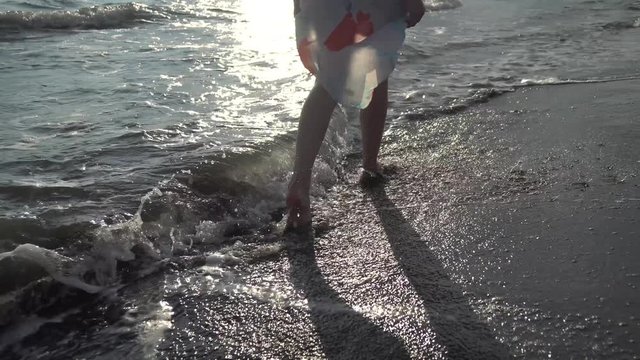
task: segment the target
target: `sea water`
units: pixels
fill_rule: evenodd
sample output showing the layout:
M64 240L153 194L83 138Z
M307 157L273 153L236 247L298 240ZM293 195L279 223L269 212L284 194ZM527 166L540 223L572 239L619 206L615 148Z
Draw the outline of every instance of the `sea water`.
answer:
M299 111L313 80L296 57L291 1L244 0L107 2L88 0L0 0L0 252L0 294L7 309L17 301L16 292L47 274L65 285L92 292L123 282L118 264L143 256L152 264L182 254L193 254L193 244L216 245L231 236L258 233L280 219ZM460 110L522 86L640 78L640 1L632 0L505 1L501 0L426 1L429 12L418 26L409 30L396 70L390 80L389 137L402 130L404 124ZM337 111L315 170L314 197L341 177L340 159L357 150L357 122L350 108ZM14 319L3 312L1 325Z

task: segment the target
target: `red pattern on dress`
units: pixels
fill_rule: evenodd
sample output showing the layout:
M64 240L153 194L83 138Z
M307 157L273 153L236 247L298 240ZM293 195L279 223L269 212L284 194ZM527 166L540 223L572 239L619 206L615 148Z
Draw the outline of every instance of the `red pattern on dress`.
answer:
M370 19L370 14L359 11L354 18L353 14L351 12L347 12L340 23L337 25L328 37L324 44L330 51L338 51L346 47L362 41L372 34L374 31L373 24Z

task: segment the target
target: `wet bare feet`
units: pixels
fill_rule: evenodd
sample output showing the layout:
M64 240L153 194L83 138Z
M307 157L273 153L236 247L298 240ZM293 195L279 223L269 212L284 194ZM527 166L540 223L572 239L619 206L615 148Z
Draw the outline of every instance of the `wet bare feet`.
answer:
M304 196L301 191L290 188L286 201L288 210L288 214L286 224L284 231L286 233L292 232L297 233L303 233L309 231L311 228L312 217L311 216L310 201L308 195Z
M363 168L359 179L359 183L361 187L365 189L370 189L382 185L388 181L388 176L398 171L395 166L391 165L383 165L378 164L373 168Z

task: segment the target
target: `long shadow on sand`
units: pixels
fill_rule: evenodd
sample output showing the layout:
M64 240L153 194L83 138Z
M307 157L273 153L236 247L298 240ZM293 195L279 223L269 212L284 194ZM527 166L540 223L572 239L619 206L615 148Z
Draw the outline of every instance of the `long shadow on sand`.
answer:
M325 354L330 359L410 359L403 343L393 335L386 332L381 328L350 307L329 285L324 278L319 268L316 260L313 237L310 235L288 240L287 252L290 265L291 275L293 285L304 292L309 305L311 318L318 334Z
M394 254L408 279L423 302L429 317L430 325L436 336L436 341L446 347L449 359L502 359L511 358L505 345L497 341L486 324L482 322L474 312L461 290L449 277L438 259L430 250L425 242L388 197L384 188L370 190L369 195L375 207Z

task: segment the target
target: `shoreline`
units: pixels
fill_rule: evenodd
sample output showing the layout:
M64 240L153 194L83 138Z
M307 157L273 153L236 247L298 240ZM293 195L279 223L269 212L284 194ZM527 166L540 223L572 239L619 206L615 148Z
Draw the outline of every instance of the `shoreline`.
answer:
M345 178L313 202L315 239L265 239L265 243L237 242L223 255L213 255L190 266L171 266L120 287L117 302L108 304L110 323L104 324L94 301L80 304L79 313L46 324L26 341L55 355L96 356L90 345L76 350L74 341L62 346L56 335L38 336L59 327L78 332L88 341L106 329L136 333L114 348L96 350L103 356L148 355L170 358L205 356L240 358L255 357L297 358L523 358L634 358L640 351L640 321L633 312L639 306L640 266L637 262L640 202L640 119L637 114L640 81L526 87L466 110L423 122L407 123L406 131L385 139L381 160L396 167L385 187L364 193L358 186L356 159L347 158ZM138 310L140 319L120 325L119 307ZM158 325L158 334L135 329Z
M640 105L634 95L640 93L640 80L527 87L457 114L441 117L407 130L400 142L386 141L381 160L398 167L386 188L368 198L352 183L333 188L328 201L340 206L319 205L319 219L336 227L321 236L316 247L325 249L328 260L350 253L349 263L325 271L328 278L351 274L359 268L384 274L392 267L370 267L386 256L409 280L416 308L422 303L425 314L433 312L465 317L467 326L474 314L483 326L472 327L481 333L464 332L459 322L439 322L440 316L425 316L435 330L432 341L449 347L459 341L471 346L460 357L475 358L501 353L503 344L512 356L565 358L573 356L633 358L640 350L634 339L640 336L640 320L633 312L639 305L640 267L634 259L640 247L635 241L640 233L640 117L636 114ZM393 297L378 291L369 301L393 302ZM410 354L415 358L433 354L415 344ZM367 254L378 250L380 255L354 261L353 254ZM487 329L496 341L479 344L477 338L487 338ZM447 303L446 297L459 298L462 293L466 301ZM343 293L363 291L347 285ZM356 306L363 301L353 297ZM386 275L376 280L384 283Z

